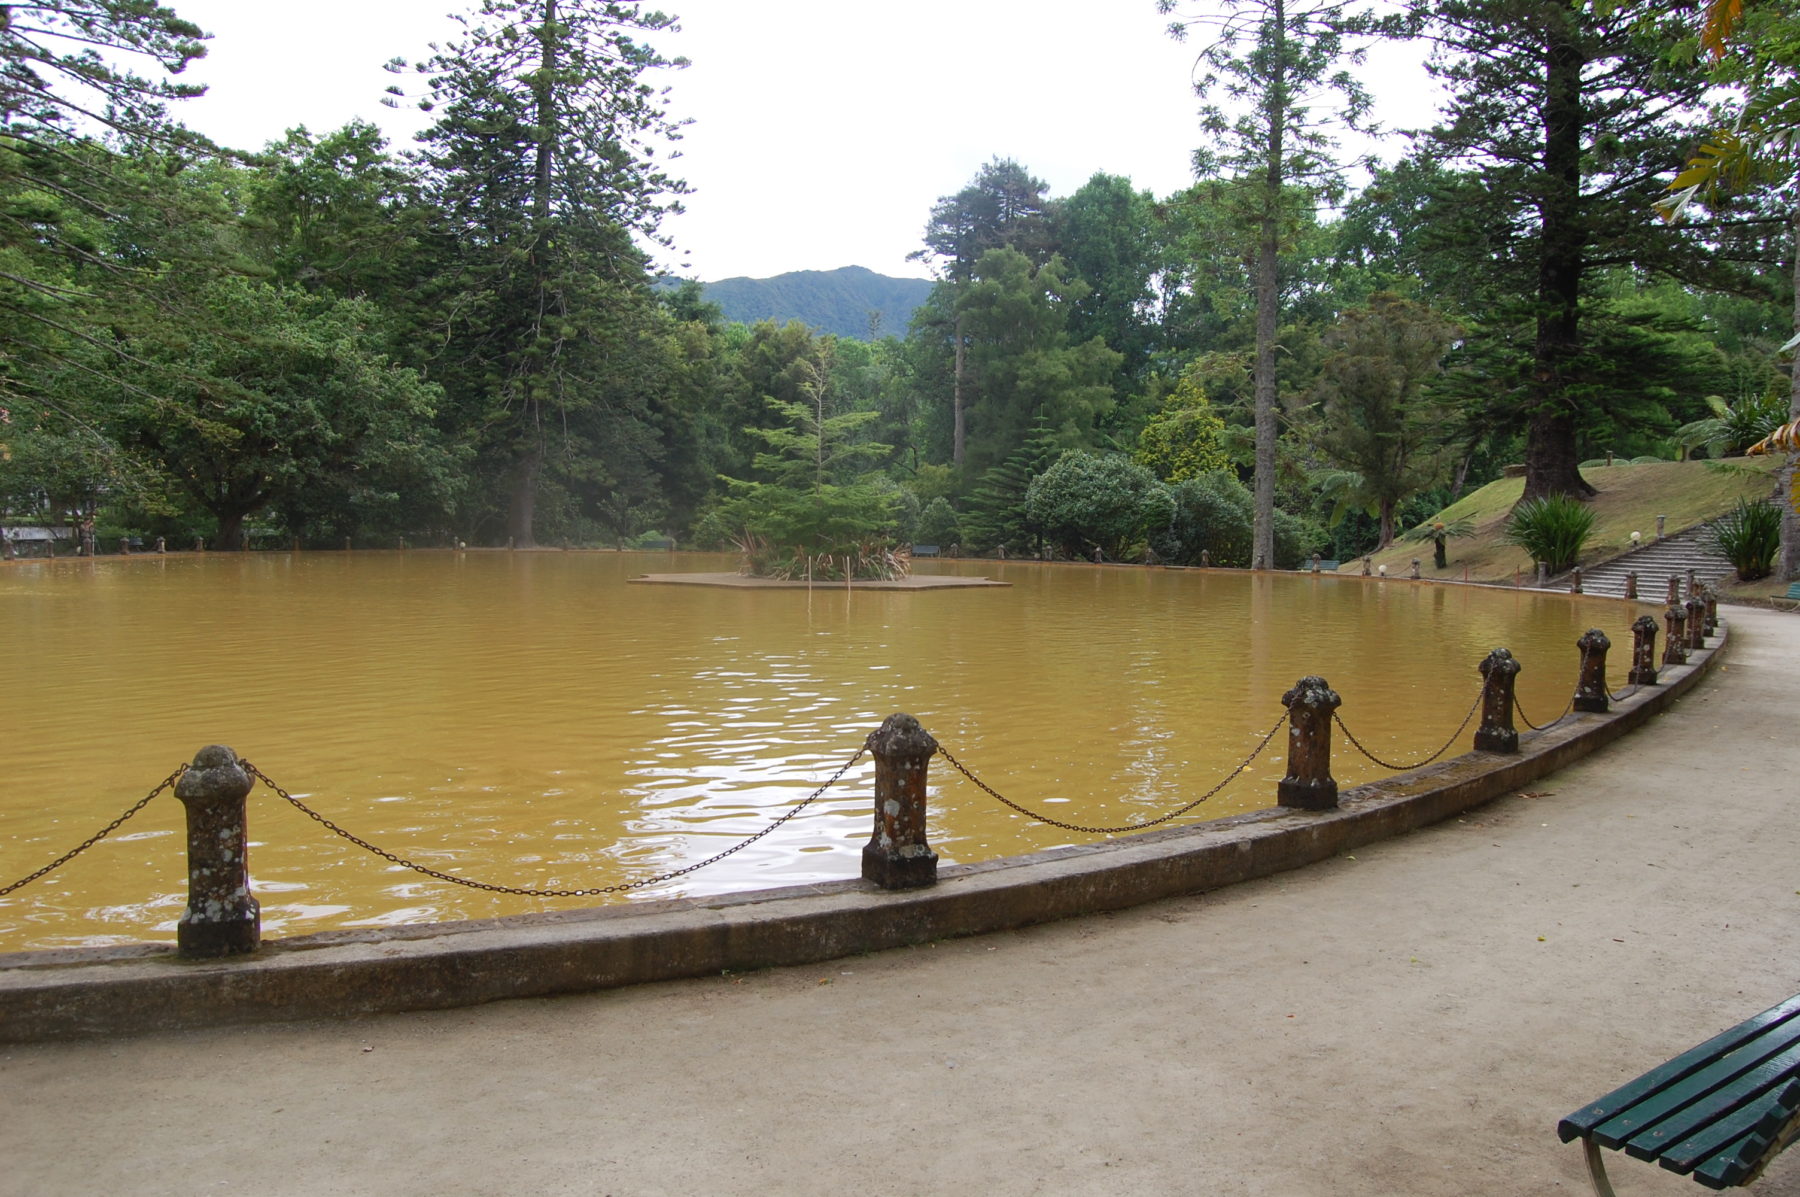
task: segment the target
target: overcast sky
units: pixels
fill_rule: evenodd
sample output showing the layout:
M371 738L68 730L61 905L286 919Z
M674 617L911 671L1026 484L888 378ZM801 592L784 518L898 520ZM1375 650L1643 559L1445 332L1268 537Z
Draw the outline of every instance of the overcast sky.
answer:
M1153 0L920 0L878 5L845 0L667 0L683 31L657 40L659 50L691 59L691 67L668 75L673 113L690 119L678 171L695 190L667 228L686 257L663 262L705 281L855 265L894 275L925 275L924 265L908 262L935 199L962 188L992 156L1013 157L1064 196L1099 171L1123 175L1161 196L1189 183L1189 156L1198 135L1190 74L1195 50L1169 40ZM417 113L381 106L388 58L422 58L429 42L455 33L445 14L462 8L451 0L165 0L214 35L207 58L190 68L190 79L210 85L207 97L179 105L181 119L227 145L257 149L295 124L323 133L359 116L376 122L402 147L422 123ZM1364 68L1384 100L1383 122L1403 127L1427 121L1434 102L1404 50ZM1405 144L1393 137L1382 148L1397 158Z

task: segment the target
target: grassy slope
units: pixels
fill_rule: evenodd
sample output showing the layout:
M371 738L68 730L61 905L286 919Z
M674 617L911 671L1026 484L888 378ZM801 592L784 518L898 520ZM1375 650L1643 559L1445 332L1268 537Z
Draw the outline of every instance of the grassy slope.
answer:
M1587 564L1617 555L1629 548L1631 531L1641 531L1645 543L1654 538L1657 514L1666 516L1665 535L1673 535L1729 510L1739 498L1757 500L1771 495L1771 474L1779 458L1736 458L1724 463L1677 462L1585 468L1582 475L1601 493L1591 502L1597 521L1580 562ZM1434 569L1431 542L1398 540L1386 550L1373 555L1374 566L1387 565L1389 576L1407 576L1412 558L1419 558L1422 577L1462 578L1466 566L1473 581L1511 581L1515 570L1529 580L1533 567L1525 552L1503 541L1505 519L1522 494L1523 478L1502 478L1466 496L1439 514L1447 522L1467 518L1474 522L1473 536L1448 541L1448 569ZM1341 566L1344 572L1360 573L1360 559Z

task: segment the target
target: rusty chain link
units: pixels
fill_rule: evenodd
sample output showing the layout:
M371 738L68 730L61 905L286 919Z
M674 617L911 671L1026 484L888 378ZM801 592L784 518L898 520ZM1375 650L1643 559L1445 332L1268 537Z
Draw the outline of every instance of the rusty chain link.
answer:
M101 841L125 822L137 814L151 801L175 783L190 767L185 762L147 794L114 820L78 846L44 867L0 889L0 898L44 876L72 860Z
M1422 760L1412 764L1403 765L1387 762L1376 756L1356 738L1335 711L1331 717L1352 745L1366 757L1379 766L1397 771L1405 771L1422 767L1435 761L1450 749L1463 732L1479 707L1485 692L1485 685L1477 692L1474 702L1452 736L1438 750Z
M1139 831L1168 822L1189 812L1215 795L1247 768L1263 751L1288 717L1284 713L1246 758L1213 787L1196 799L1177 809L1153 819L1114 827L1095 827L1064 822L1031 810L1005 797L977 777L940 744L936 751L959 773L978 788L1008 808L1033 820L1065 830L1086 834L1121 834Z
M1541 732L1561 722L1572 711L1575 698L1580 688L1580 676L1584 674L1589 653L1589 649L1583 648L1577 686L1572 692L1568 703L1561 714L1548 723L1541 726L1532 722L1525 713L1518 700L1516 689L1513 696L1513 708L1529 729Z
M800 802L757 833L702 861L656 876L611 885L573 889L542 889L510 886L467 879L422 865L380 848L344 829L278 785L248 761L238 761L245 772L260 781L280 797L331 832L375 855L417 873L467 888L510 895L550 898L585 897L625 892L663 883L711 865L753 844L794 818L839 781L869 751L866 741L833 776Z

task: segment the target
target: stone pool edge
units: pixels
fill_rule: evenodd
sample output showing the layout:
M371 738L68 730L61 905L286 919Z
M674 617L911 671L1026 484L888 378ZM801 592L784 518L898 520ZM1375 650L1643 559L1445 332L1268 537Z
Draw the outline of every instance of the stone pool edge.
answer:
M1338 810L1320 812L1266 810L1099 843L941 869L937 886L889 893L857 879L735 894L472 921L314 934L270 941L252 956L207 961L180 961L170 944L0 954L0 1044L460 1007L513 997L538 997L816 962L943 939L993 932L1202 892L1312 864L1369 843L1423 828L1492 800L1592 753L1661 713L1709 673L1728 647L1727 625L1721 620L1719 640L1602 714L1575 713L1542 733L1523 736L1516 757L1477 752L1344 791Z

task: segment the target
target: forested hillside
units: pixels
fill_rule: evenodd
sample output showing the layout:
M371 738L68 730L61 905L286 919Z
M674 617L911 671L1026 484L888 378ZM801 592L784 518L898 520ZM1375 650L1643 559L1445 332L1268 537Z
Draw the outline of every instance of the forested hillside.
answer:
M764 279L737 277L704 284L705 300L718 306L724 319L751 325L767 319L782 324L795 319L821 333L866 340L905 333L914 310L927 300L933 285L929 280L885 276L856 265L829 271L795 271Z
M996 156L917 215L925 283L848 269L658 288L648 251L686 186L666 168L682 121L647 73L670 65L653 49L674 18L602 0L484 0L461 37L396 77L433 121L412 145L394 146L369 124L290 136L255 153L226 153L182 127L180 68L203 50L200 31L163 6L101 0L43 0L0 28L0 524L89 525L102 545L132 534L239 547L260 537L311 544L615 544L668 535L689 546L740 546L768 570L884 568L891 543L1262 567L1369 552L1516 464L1526 497L1588 498L1587 463L1738 453L1790 414L1794 215L1793 16L1749 3L1715 56L1698 53L1689 9L1516 0L1420 0L1403 21L1341 5L1235 0L1185 19L1176 0L1160 0L1203 63L1195 141L1193 184L1159 196L1106 172L1058 196L1022 162ZM1377 37L1428 36L1449 101L1364 175L1338 145L1367 115L1357 51ZM1773 82L1751 135L1714 136L1705 106ZM1659 218L1671 179L1701 144L1718 170L1684 177L1682 220Z

